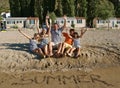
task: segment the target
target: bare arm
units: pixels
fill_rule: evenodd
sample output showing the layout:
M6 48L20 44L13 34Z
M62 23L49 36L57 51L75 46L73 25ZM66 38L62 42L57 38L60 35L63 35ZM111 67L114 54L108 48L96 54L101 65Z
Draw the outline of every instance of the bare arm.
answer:
M21 31L21 29L18 29L19 32L27 38L30 39L32 38L28 36L28 35Z
M63 18L64 20L64 24L62 28L65 29L66 27L67 20L67 16L65 14Z
M80 38L82 38L83 34L87 31L87 27L84 31L84 28L82 28L81 31Z
M48 22L49 16L46 16L46 25L48 29L50 27Z
M50 18L50 26L49 24L50 27L48 29L48 34L47 32L48 36L51 36L51 30L52 20Z

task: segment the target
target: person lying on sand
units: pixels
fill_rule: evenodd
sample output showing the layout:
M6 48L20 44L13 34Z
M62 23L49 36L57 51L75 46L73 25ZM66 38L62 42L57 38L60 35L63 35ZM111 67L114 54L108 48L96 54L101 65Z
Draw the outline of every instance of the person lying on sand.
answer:
M35 33L33 37L34 38L32 38L26 34L22 31L21 30L19 27L18 31L27 38L29 39L30 44L29 48L31 49L29 50L37 54L38 54L43 57L45 57L44 53L42 52L41 48L38 48L37 43L38 40L39 42L40 37L38 33Z

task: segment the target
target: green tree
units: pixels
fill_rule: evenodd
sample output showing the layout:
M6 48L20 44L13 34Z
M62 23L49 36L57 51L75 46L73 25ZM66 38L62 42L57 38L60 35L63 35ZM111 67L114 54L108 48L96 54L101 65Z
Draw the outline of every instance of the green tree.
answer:
M9 4L9 0L0 0L0 13L5 12L9 12L10 9Z
M100 1L99 2L98 7L97 12L98 10L98 17L104 20L108 20L108 30L109 28L109 18L114 16L115 12L114 14L115 10L114 12L114 6L110 1L106 0L102 0Z
M75 16L75 9L74 0L62 0L63 12L63 14L66 14L68 16Z
M20 2L21 12L21 16L26 17L32 16L30 17L34 16L34 8L35 0L19 0ZM16 0L14 0L14 1L15 1Z
M107 19L114 16L114 11L115 13L114 8L114 6L110 1L106 0L100 0L98 5L97 12L98 15L97 16L103 19Z
M55 9L56 0L48 0L49 5L48 3L49 11L49 12L53 12Z
M97 18L97 11L98 1L100 0L86 0L88 1L87 10L87 26L92 27L93 27L93 20L96 16Z
M43 0L35 0L35 8L34 6L35 10L34 9L35 13L35 16L39 17L39 22L41 27L43 20Z
M0 14L0 21L3 20L2 16Z
M10 6L11 16L16 17L21 17L21 9L19 0L9 0Z
M87 1L85 0L75 0L75 15L78 17L87 17Z
M43 0L43 8L44 12L43 10L43 15L44 19L43 17L44 21L47 14L48 11L49 13L49 0Z
M112 2L114 6L115 14L116 17L120 17L120 0L108 0Z
M55 7L55 11L54 11L56 15L56 16L60 17L63 16L62 4L62 0L56 0Z
M120 17L120 0L118 0L118 1L115 13L116 15L116 17Z

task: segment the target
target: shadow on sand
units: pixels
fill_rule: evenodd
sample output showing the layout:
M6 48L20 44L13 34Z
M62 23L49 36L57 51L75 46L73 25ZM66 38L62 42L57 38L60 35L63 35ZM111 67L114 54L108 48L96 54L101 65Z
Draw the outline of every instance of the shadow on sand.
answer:
M6 49L9 49L19 51L24 51L30 54L35 56L35 59L39 59L37 58L42 59L39 55L29 50L29 43L2 43L4 44L0 44L1 45L6 47Z
M2 44L2 46L6 46L7 48L5 49L10 49L19 51L23 51L30 52L29 49L29 44L27 43L21 43L23 44L19 43L6 43Z

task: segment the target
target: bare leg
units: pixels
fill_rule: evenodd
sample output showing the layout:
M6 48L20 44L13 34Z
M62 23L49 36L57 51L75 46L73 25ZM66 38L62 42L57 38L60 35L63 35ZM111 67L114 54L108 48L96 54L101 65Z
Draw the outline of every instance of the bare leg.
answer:
M41 49L39 47L38 53L39 51L39 54L43 55L41 56L45 56L45 55Z
M70 53L70 52L72 48L68 48L66 52L67 54Z
M67 54L70 56L72 56L73 52L76 48L71 48L70 51L71 52Z
M63 54L65 49L65 43L62 43L61 54Z
M57 53L58 54L61 52L62 44L63 43L59 43Z
M76 58L77 57L80 55L80 48L77 48Z
M43 52L40 48L38 48L33 51L34 52L40 55L45 56Z
M48 55L48 45L45 45L44 48L44 52L47 57Z
M51 41L48 45L49 55L52 56L53 55L53 51L51 50L53 50L52 45L53 45Z

